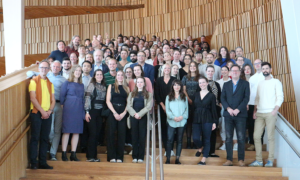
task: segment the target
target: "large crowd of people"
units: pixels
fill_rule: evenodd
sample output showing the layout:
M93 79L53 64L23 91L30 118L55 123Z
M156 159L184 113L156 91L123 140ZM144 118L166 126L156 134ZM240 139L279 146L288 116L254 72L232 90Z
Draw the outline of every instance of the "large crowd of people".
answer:
M230 51L224 45L218 50L210 48L205 36L201 36L200 42L190 36L183 40L179 37L168 40L153 35L150 41L145 36L139 37L118 35L117 39L110 38L107 33L104 38L100 35L94 35L92 40L86 38L82 46L80 36L74 35L68 46L61 39L57 43L57 50L52 51L49 57L39 63L39 72L27 71L27 76L32 78L29 87L31 106L31 124L30 157L31 169L54 169L47 164L47 151L50 151L50 160L57 161L56 156L58 147L61 140L63 161L80 161L76 155L77 148L86 153L87 162L100 162L97 156L97 146L107 144L107 161L113 163L122 163L124 159L125 146L132 146L132 163L143 163L144 159L146 139L147 118L152 118L153 110L160 107L162 139L165 150L166 164L170 164L170 156L176 156L175 164L181 164L179 159L183 148L189 149L194 148L196 157L203 155L198 165L206 165L206 159L220 157L215 153L218 128L223 143L219 149L227 151L227 161L222 165L227 166L233 166L233 150L238 151L239 166L245 166L245 144L250 144L248 150L256 150L256 159L249 166L261 166L272 167L274 158L274 132L277 113L283 101L283 91L281 82L273 78L271 64L260 59L256 59L253 66L250 59L245 58L242 46ZM262 157L262 137L266 126L269 144L269 157L264 165ZM71 156L67 157L68 142L71 141ZM173 152L174 140L176 144L176 153ZM183 140L185 132L187 140Z

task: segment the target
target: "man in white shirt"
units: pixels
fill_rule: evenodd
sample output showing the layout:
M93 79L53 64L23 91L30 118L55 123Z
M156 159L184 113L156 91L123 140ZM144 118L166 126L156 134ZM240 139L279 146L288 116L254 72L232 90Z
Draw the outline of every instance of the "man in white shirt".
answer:
M69 74L71 69L71 62L69 58L64 58L62 62L62 68L63 66L62 72L62 76L66 78L67 80L69 78Z
M180 61L180 57L181 55L179 51L180 50L174 50L173 57L174 58L172 62L172 64L174 64L178 65L179 69L183 67L184 65L184 63Z
M221 68L218 66L214 64L214 59L213 54L209 53L208 53L206 57L206 59L207 63L205 64L200 65L202 64L200 64L198 65L199 73L204 76L206 77L206 69L208 65L210 65L214 66L215 72L213 78L214 81L216 81L220 79L221 77Z
M273 167L274 156L275 142L275 126L277 118L277 114L280 107L283 102L284 98L282 83L277 79L272 78L271 74L272 70L270 63L264 61L261 66L262 70L265 80L260 82L257 88L257 92L255 100L255 105L254 109L253 118L255 119L254 140L256 152L256 160L248 166L255 167L263 167L262 151L261 136L266 126L268 135L269 149L269 155L267 163L263 166L268 167Z
M255 122L253 118L253 114L255 102L255 98L256 98L258 84L262 81L266 79L265 78L262 72L261 66L262 60L258 59L257 58L254 62L254 66L256 70L256 73L252 76L251 76L249 80L250 88L250 99L248 105L248 117L247 124L249 140L249 144L251 144L251 146L246 150L254 151L255 149L253 136L254 130L254 124Z

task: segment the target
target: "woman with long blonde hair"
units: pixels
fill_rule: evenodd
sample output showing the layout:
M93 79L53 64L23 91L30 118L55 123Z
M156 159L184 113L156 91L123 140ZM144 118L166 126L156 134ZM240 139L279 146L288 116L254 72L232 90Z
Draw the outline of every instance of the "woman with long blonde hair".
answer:
M70 161L79 161L76 156L76 152L79 136L79 134L83 133L83 128L85 116L84 107L84 86L82 83L82 69L80 65L76 65L72 67L68 81L66 81L61 85L60 100L61 106L63 107L62 134L63 132L62 141L62 161L68 161L66 153L70 132L73 134L71 141L71 152Z
M126 108L127 102L127 98L129 91L124 72L122 71L118 71L116 77L115 83L108 86L106 100L107 105L111 112L109 115L107 123L107 160L111 162L115 162L122 163L124 155L124 148L126 133L126 116L127 112ZM115 131L117 131L117 146L115 146Z

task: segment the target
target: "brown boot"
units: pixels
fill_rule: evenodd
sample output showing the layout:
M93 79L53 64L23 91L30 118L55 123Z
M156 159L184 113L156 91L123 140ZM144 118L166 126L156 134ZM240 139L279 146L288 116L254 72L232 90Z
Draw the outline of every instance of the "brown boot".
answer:
M245 165L244 161L243 160L239 160L239 165L240 167L244 167Z
M225 166L233 166L233 165L232 161L228 160L222 165Z

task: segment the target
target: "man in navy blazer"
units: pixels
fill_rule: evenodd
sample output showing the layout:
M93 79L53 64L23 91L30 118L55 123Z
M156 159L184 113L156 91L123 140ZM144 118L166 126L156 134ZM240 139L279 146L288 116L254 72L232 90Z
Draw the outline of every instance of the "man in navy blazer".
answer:
M96 69L101 69L103 72L103 74L107 73L109 70L107 65L102 63L103 57L103 51L99 49L95 49L93 55L94 60L94 64L92 65L92 69L90 73L90 76L93 77L94 73L94 71L98 70Z
M129 66L133 69L134 66L138 64L142 66L143 68L145 78L146 77L150 79L153 87L154 79L154 68L153 66L146 63L145 64L146 56L145 52L141 51L139 51L137 55L137 63L132 64Z
M247 109L247 105L249 101L250 95L250 87L248 82L244 80L240 79L241 70L238 65L233 65L230 70L231 72L232 80L224 83L223 89L221 95L221 102L224 109L223 115L225 118L226 140L227 161L222 165L227 166L232 166L233 152L233 138L234 129L235 127L238 141L238 158L240 166L245 166L244 162L245 152L245 143L246 123L248 115Z

